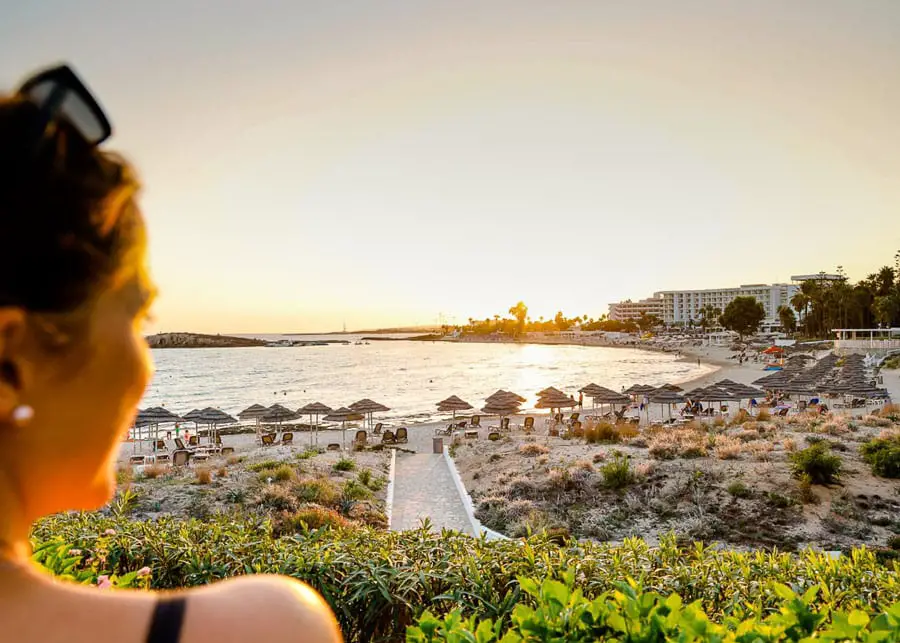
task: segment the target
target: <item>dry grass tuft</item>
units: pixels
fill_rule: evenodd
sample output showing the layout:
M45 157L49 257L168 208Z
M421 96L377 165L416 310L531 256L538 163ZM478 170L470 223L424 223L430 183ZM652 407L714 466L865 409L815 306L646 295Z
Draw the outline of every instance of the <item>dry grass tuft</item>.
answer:
M746 445L746 449L757 461L768 461L770 453L774 450L774 445L769 440L761 440L753 442Z
M203 485L208 484L212 481L212 474L211 470L207 467L200 467L195 470L195 475L197 484Z
M797 445L795 440L791 438L786 438L782 441L782 445L785 451L792 452L796 451Z
M716 435L714 443L714 453L716 457L721 460L737 459L740 455L743 447L741 440L727 435Z
M548 454L551 451L546 446L534 443L524 444L519 447L519 453L527 457L534 457Z
M770 413L767 409L760 409L757 415L757 420L761 422L770 421L772 417Z
M677 457L688 458L705 456L707 452L707 434L705 430L689 425L680 428L659 430L655 432L648 445L650 456L657 459L671 459Z
M166 472L167 468L160 464L153 464L146 466L143 470L143 477L147 479L155 479L161 476Z

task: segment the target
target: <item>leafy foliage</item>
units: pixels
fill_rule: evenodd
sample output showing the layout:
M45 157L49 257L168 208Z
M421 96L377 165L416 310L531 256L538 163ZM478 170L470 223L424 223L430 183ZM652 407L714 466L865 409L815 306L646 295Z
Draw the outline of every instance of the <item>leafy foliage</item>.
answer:
M831 454L829 446L825 441L815 443L803 450L789 454L794 475L799 478L806 474L812 484L830 484L837 481L840 476L842 466L842 462L839 456Z
M900 434L894 437L872 439L860 447L860 452L865 462L869 464L874 475L889 478L900 478Z
M96 582L98 573L123 577L149 566L151 587L160 589L196 586L239 575L255 573L282 573L304 581L321 593L334 610L347 641L397 640L426 609L439 616L455 610L479 620L491 619L505 628L520 604L535 609L537 600L520 585L519 577L561 580L570 573L585 597L592 600L614 589L623 578L635 578L649 593L678 594L685 603L697 602L712 618L741 618L750 610L762 614L782 604L776 593L762 591L772 581L791 584L795 592L805 592L815 584L821 588L815 603L823 609L862 609L872 613L900 600L900 566L895 560L882 565L871 551L859 549L837 560L811 550L800 554L718 551L697 544L680 548L674 538L664 538L657 549L638 539L628 539L620 546L575 541L561 548L542 535L519 541L486 541L448 532L436 535L423 530L399 533L363 528L301 531L279 538L266 518L213 516L204 521L163 518L156 521L135 521L122 517L75 513L46 518L37 524L32 537L38 550L48 541L79 549L96 562L100 551L104 560L96 569L75 563L81 582ZM291 527L327 519L320 511L315 517L291 515ZM110 528L115 535L103 535Z
M407 633L407 643L427 643L459 641L515 643L522 641L610 641L636 643L690 641L702 642L807 641L814 637L827 641L864 641L874 643L894 643L900 640L900 603L879 614L871 614L865 611L833 612L826 606L816 606L821 589L814 586L799 596L785 584L771 583L768 591L779 597L778 611L766 615L750 609L744 618L726 617L717 622L709 618L698 602L687 604L675 593L664 596L655 592L643 592L641 586L633 581L618 583L615 590L604 593L592 600L585 597L581 589L575 587L575 573L565 573L561 581L549 578L540 583L528 578L519 578L519 584L535 606L520 603L514 607L509 624L489 619L466 618L456 609L441 620L426 612Z
M723 327L738 333L740 337L756 332L760 324L765 318L765 309L755 297L744 296L734 298L726 307L720 318L720 322Z

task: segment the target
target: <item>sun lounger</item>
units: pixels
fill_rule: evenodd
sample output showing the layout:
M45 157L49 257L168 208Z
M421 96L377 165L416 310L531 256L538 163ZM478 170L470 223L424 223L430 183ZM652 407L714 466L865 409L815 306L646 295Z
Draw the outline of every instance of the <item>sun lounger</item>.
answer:
M523 428L524 432L532 432L534 429L534 417L530 416L527 416L524 421Z
M209 453L205 451L200 450L190 451L190 459L193 461L206 461L209 457Z
M177 449L172 452L172 465L178 467L187 465L189 463L191 456L191 452L185 449Z
M354 440L354 446L359 447L365 447L367 443L367 434L365 430L357 430Z
M377 423L374 428L373 430L373 434L377 435L381 434L383 427L383 423Z
M560 435L559 424L555 424L550 427L548 432L549 436L555 437L559 437Z
M401 427L396 430L395 438L398 443L408 443L408 432L406 427Z
M280 443L282 446L293 445L293 432L284 432L282 434Z
M450 436L457 427L458 426L454 424L450 424L444 429L437 427L434 433L435 435Z
M464 437L467 439L477 439L479 434L478 430L474 430L470 429L471 430L466 430L464 433Z
M456 428L459 430L463 430L465 429L467 425L467 421L462 421L458 423L457 422Z
M386 430L382 435L382 444L396 444L396 439L394 433L390 430Z
M271 446L275 444L275 440L276 434L271 433L261 435L261 441L263 446Z
M146 455L132 455L129 459L129 464L136 465L141 465L145 464L146 460Z
M571 414L567 422L568 425L571 426L578 422L580 415L581 414L576 412Z
M329 451L340 451L341 449L341 445L337 443L329 443L326 448Z
M492 441L496 441L501 439L501 435L498 431L493 431L488 434L488 440Z
M200 446L199 437L200 436L194 435L193 435L189 437L188 446L192 447L196 447Z
M510 418L506 417L501 419L501 423L499 429L501 431L510 431Z
M571 427L572 436L578 438L584 437L584 431L582 427L582 423L576 420Z
M480 428L480 416L478 415L473 415L471 419L470 426Z
M233 447L227 447L223 446L220 451L220 455L225 456L227 456L235 453L235 448Z

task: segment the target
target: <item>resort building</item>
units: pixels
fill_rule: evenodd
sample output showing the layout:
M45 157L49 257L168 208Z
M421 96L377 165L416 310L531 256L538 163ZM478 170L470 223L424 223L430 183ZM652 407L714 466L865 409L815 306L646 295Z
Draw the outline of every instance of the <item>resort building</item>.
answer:
M642 314L653 315L663 320L663 302L662 298L655 297L637 301L627 300L621 302L609 304L609 312L608 316L610 320L622 321L635 320L639 319Z
M778 310L782 305L791 307L790 300L800 287L795 284L750 284L732 288L693 290L663 291L653 295L662 301L663 307L662 318L666 324L681 324L698 323L702 317L701 309L710 305L722 311L736 297L754 297L762 304L766 315L762 324L763 328L779 326Z

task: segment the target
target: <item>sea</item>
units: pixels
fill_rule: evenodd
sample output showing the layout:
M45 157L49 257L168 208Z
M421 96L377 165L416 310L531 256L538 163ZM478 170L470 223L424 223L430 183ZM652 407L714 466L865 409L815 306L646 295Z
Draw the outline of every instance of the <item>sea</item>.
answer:
M213 406L233 415L254 403L269 406L276 403L295 410L311 402L321 402L335 409L367 397L389 407L390 411L376 415L379 420L413 423L447 418L435 408L438 402L454 394L480 409L486 397L501 388L527 398L521 409L533 409L538 391L551 385L578 398L578 389L591 382L616 390L638 383L658 386L667 383L678 384L709 373L713 367L682 360L671 354L627 348L491 343L463 343L419 341L364 341L361 335L295 336L264 335L263 339L346 340L350 343L321 346L169 349L155 349L151 352L157 369L140 407L163 406L176 413Z

